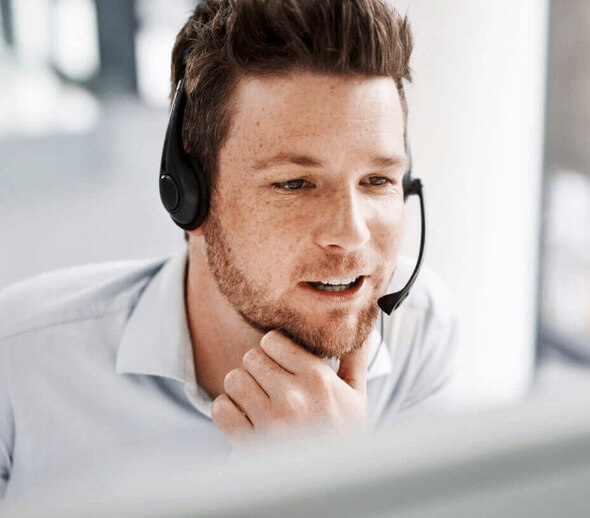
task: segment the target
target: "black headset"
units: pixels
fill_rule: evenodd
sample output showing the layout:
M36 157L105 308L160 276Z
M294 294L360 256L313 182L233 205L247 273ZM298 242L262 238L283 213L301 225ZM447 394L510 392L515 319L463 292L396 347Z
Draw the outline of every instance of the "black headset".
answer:
M184 89L184 77L178 83L173 101L164 143L161 161L159 187L162 203L175 223L185 230L191 230L199 227L206 217L209 206L209 195L206 177L200 164L191 156L184 151L182 139L182 127L186 103L186 95Z
M186 95L184 85L184 77L178 81L172 105L162 153L159 180L159 186L161 201L174 222L184 230L191 230L199 227L207 216L209 205L208 183L201 165L191 156L184 151L182 139L182 127L186 103ZM385 295L378 300L379 307L387 314L398 308L408 295L411 287L415 281L422 265L425 245L425 218L422 181L411 177L412 163L410 150L406 146L406 154L408 158L408 166L403 178L404 201L411 195L418 195L420 200L421 220L421 235L419 256L414 271L406 284L400 291Z

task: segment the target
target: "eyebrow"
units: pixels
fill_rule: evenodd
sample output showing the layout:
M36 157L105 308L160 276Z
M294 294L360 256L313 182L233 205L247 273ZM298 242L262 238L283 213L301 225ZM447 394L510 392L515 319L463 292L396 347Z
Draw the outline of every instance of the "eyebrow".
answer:
M400 156L396 155L391 157L376 157L371 160L371 165L378 168L385 168L396 167L402 165L406 166L407 162L407 158L404 156Z
M323 167L323 163L320 161L309 156L305 155L292 154L281 152L269 158L256 161L253 167L254 170L262 170L281 165L287 165L292 164L310 168L319 168Z
M253 166L254 171L258 171L282 165L289 165L293 164L309 168L320 168L324 167L323 162L313 157L306 155L285 153L281 152L269 158L262 159L255 162ZM388 168L407 164L407 159L403 156L396 155L389 157L374 157L370 162L370 166L378 168Z

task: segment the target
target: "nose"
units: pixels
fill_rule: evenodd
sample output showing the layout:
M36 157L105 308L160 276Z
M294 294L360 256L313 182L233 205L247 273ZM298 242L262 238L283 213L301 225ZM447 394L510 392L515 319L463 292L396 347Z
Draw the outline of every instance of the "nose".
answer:
M368 213L361 200L359 194L352 190L347 192L334 193L324 202L324 206L320 209L323 216L316 229L316 241L319 246L332 250L353 251L361 249L368 241L370 237L370 231L368 225Z

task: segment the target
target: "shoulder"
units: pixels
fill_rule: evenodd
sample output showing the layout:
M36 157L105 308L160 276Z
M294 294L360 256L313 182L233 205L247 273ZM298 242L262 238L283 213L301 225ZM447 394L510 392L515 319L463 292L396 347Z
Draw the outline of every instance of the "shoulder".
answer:
M140 261L122 261L87 265L58 270L38 275L0 290L0 341L12 336L47 327L100 316L133 305L147 283L164 264L164 258Z

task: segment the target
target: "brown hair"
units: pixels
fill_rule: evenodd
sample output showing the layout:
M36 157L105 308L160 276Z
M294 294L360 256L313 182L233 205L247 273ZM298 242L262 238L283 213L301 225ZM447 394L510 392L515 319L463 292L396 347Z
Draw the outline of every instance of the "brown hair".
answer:
M199 4L178 35L172 53L172 97L180 77L185 77L187 104L183 124L183 144L186 152L194 156L204 168L210 187L214 185L218 153L228 133L231 120L231 96L238 80L245 75L276 75L301 70L331 74L354 74L388 76L395 80L399 93L405 118L407 109L402 80L411 80L409 61L412 48L412 36L408 21L380 0L206 0Z

